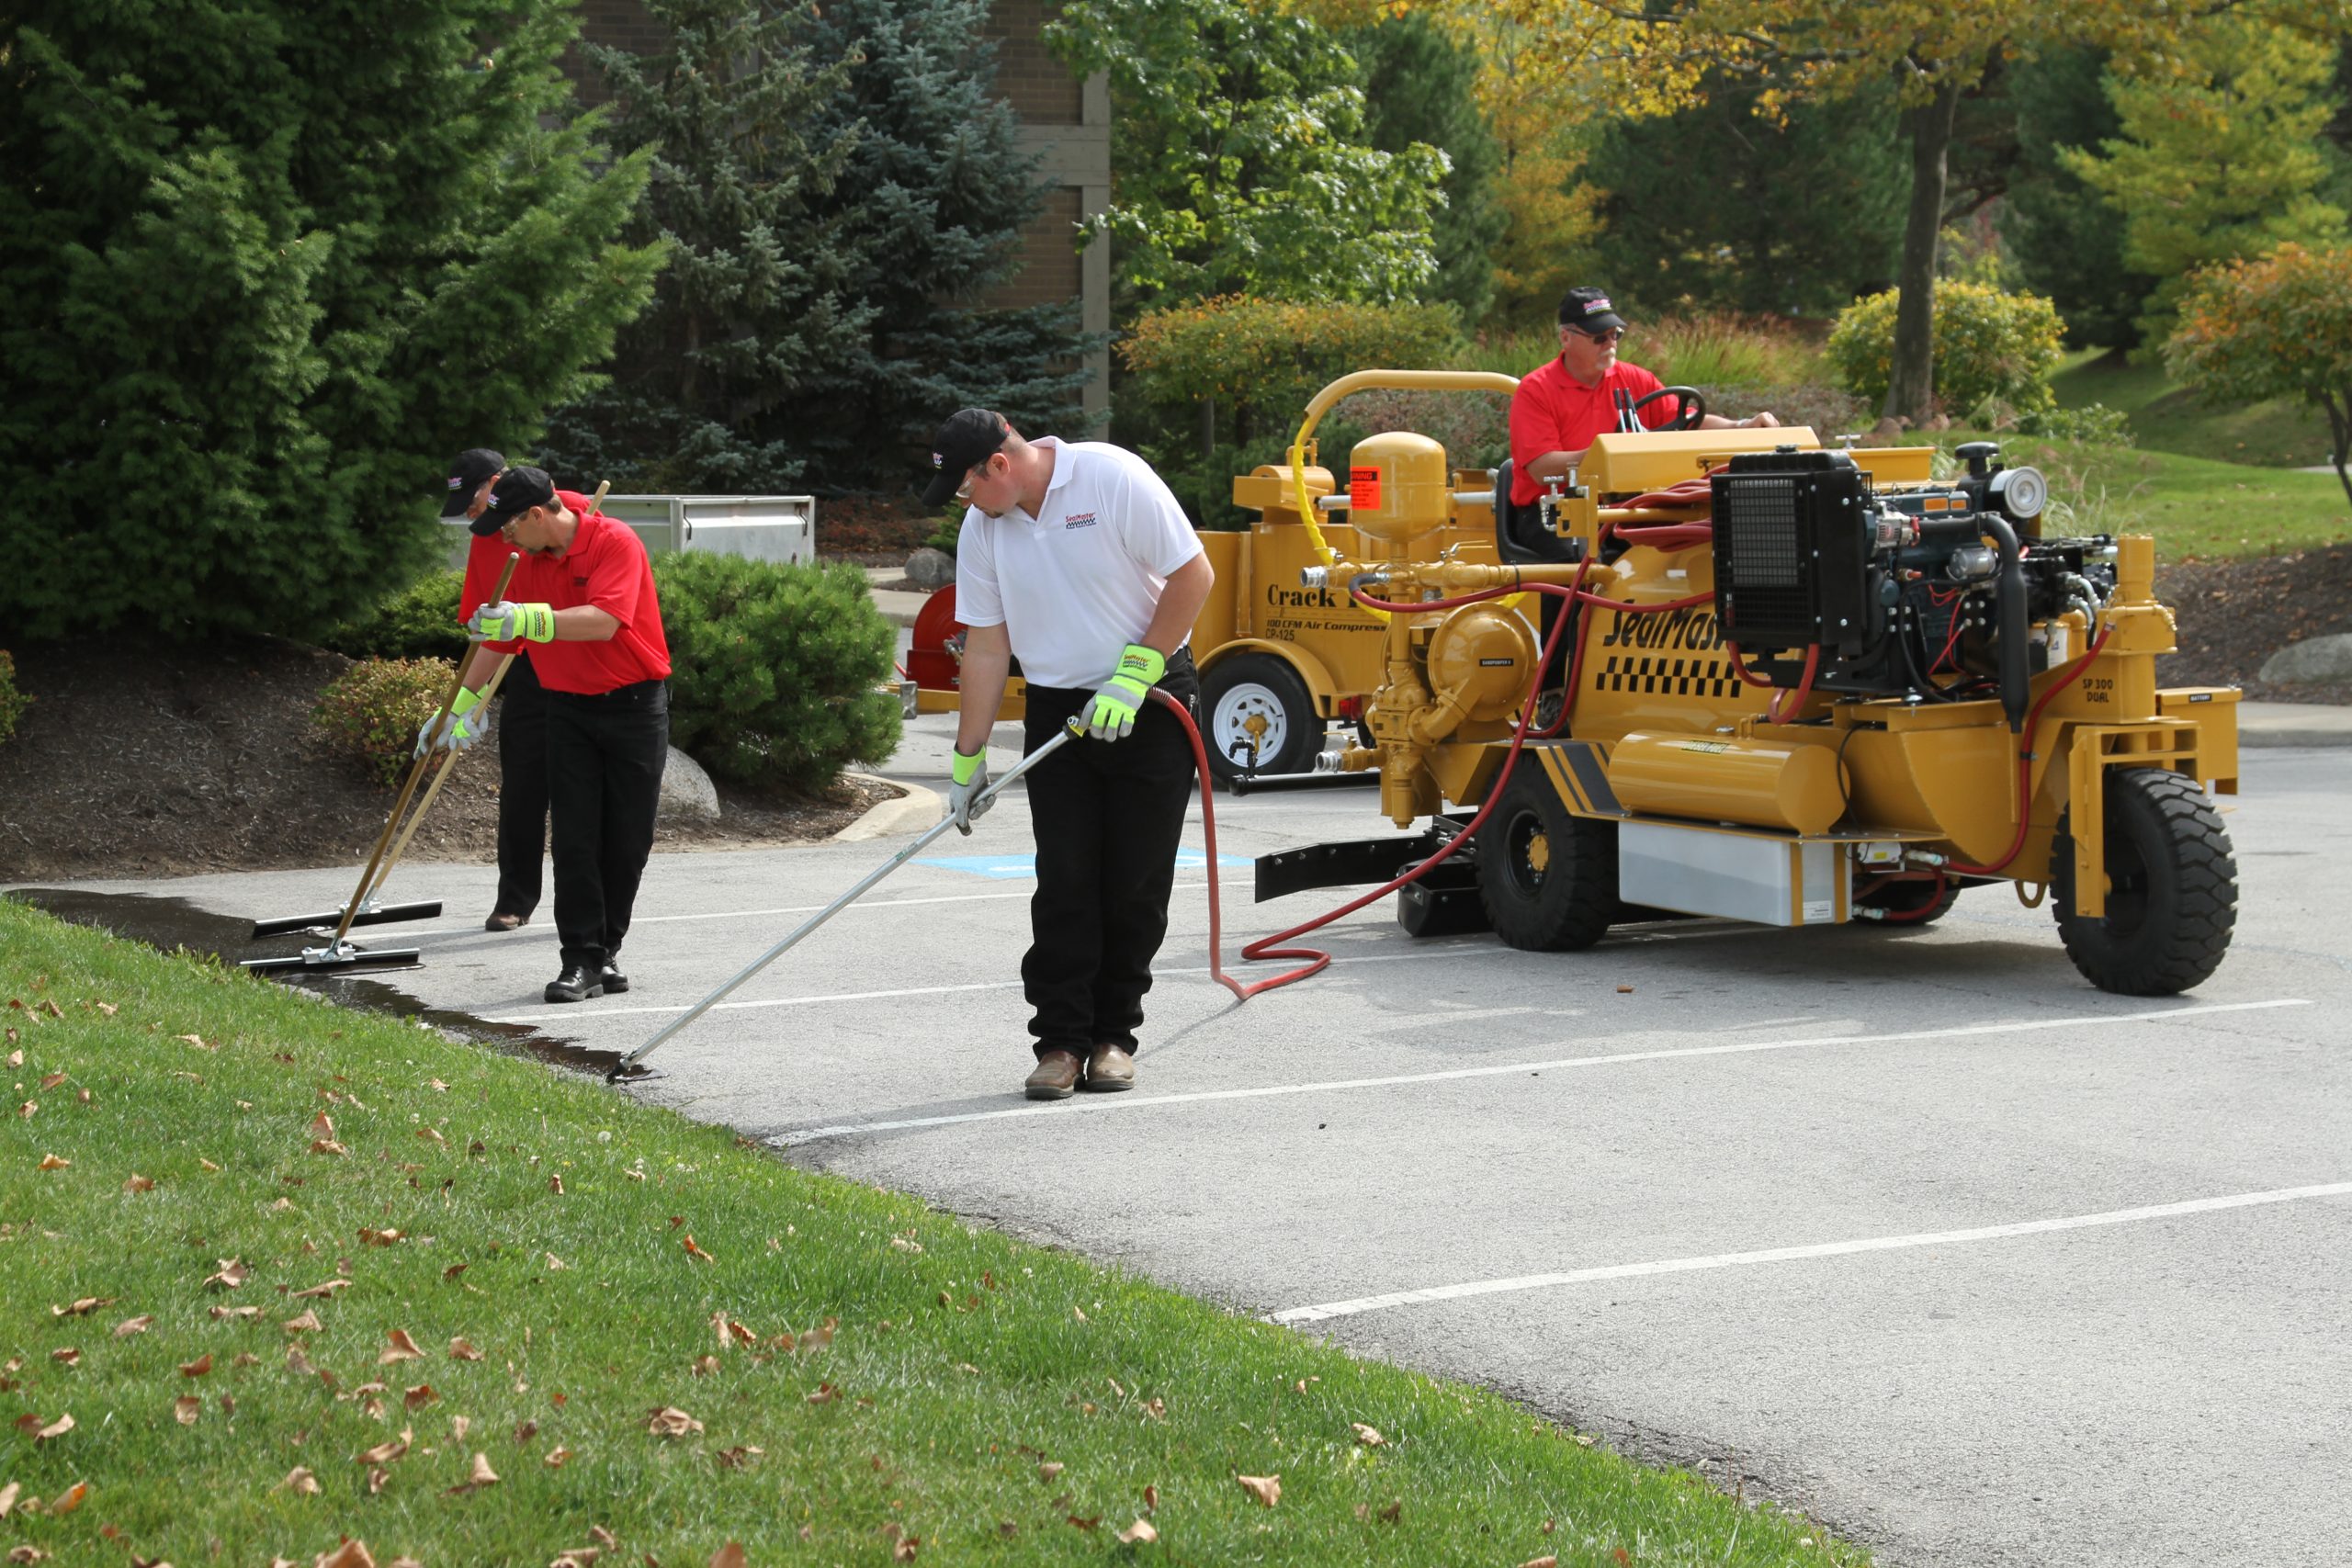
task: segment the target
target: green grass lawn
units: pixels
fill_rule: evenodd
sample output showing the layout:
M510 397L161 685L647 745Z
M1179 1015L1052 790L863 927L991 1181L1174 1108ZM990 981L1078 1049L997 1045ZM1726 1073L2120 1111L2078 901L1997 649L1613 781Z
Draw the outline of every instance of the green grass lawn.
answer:
M9 1419L0 1437L0 1548L52 1552L58 1562L309 1563L352 1537L379 1562L546 1564L570 1548L604 1547L605 1563L703 1564L737 1541L748 1564L929 1561L1497 1564L1856 1563L1864 1556L1793 1516L1737 1504L1689 1473L1637 1467L1491 1394L1388 1367L930 1211L914 1199L800 1171L721 1131L638 1105L599 1085L383 1016L342 1010L187 955L164 957L0 899L0 1014L17 1102L0 1141L0 1319Z
M2279 553L2352 541L2352 503L2334 473L2311 474L2186 457L2166 451L2060 443L2005 432L1997 435L2004 463L2038 466L2051 478L2052 504L2043 525L2048 534L2146 533L2155 537L2158 559L2165 563ZM1978 433L1955 430L1935 437L1946 448L1978 437Z
M2240 407L2213 407L2191 391L2170 383L2160 365L2131 365L2119 354L2082 353L2071 355L2051 384L2062 407L2083 407L2096 402L2126 413L2140 447L2214 461L2267 468L2303 468L2330 462L2333 442L2322 411L2292 400Z

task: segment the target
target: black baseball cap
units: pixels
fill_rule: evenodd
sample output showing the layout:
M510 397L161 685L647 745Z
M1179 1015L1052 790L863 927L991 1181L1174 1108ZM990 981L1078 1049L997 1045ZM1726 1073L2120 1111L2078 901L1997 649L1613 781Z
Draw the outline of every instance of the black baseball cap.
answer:
M1560 324L1586 333L1624 328L1626 323L1615 311L1606 290L1597 287L1583 287L1568 290L1561 300L1558 315Z
M951 499L961 487L966 473L1001 447L1012 431L1001 415L989 411L967 408L951 416L934 434L930 457L934 474L922 493L924 505L937 508Z
M555 505L556 497L551 479L544 470L531 466L517 466L505 469L494 484L485 510L469 525L473 535L482 537L497 533L509 522L535 507Z
M440 515L444 519L461 516L470 508L474 496L483 482L503 471L507 467L503 455L492 449L473 448L460 453L451 465L447 484L447 492Z

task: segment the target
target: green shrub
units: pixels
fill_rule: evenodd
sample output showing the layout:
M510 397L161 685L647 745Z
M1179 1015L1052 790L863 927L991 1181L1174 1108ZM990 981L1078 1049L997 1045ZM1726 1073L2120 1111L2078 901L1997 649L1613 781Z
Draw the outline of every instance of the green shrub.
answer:
M1163 445L1199 430L1198 410L1204 402L1216 411L1226 436L1241 443L1294 434L1308 398L1339 376L1360 369L1436 367L1449 363L1462 349L1458 314L1449 305L1301 302L1229 296L1146 312L1120 345L1120 355L1135 376L1134 395L1162 415L1160 433Z
M321 640L323 646L356 659L455 659L467 644L458 615L463 574L453 569L429 572L365 613L334 628Z
M312 711L312 723L341 749L362 759L379 783L388 788L397 782L413 759L417 733L447 694L454 669L452 662L431 659L398 660L363 659L325 687Z
M1935 389L1943 409L1964 415L1995 399L2020 414L2038 412L2054 401L2048 381L2061 357L2064 323L2049 299L2027 293L2011 294L1980 284L1946 280L1936 287L1932 335ZM1826 344L1826 360L1839 383L1874 407L1881 405L1889 385L1899 290L1889 290L1857 302L1839 316Z
M719 777L741 784L781 784L807 792L825 787L853 761L881 761L895 750L900 732L899 698L879 684L892 678L896 630L873 604L862 570L844 560L786 566L692 551L656 558L655 574L673 667L671 683L672 740Z
M2020 415L2017 425L2021 434L2086 446L2133 446L2134 437L2127 413L2095 402L2079 408L2047 408Z
M6 649L0 649L0 743L4 743L13 737L20 718L35 699L21 692L17 683L15 665L12 655Z

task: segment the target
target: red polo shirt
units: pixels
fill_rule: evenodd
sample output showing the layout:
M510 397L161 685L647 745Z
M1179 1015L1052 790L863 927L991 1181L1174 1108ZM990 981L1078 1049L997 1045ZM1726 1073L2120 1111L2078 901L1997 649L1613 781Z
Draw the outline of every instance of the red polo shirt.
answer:
M1521 379L1511 401L1510 423L1511 451L1514 461L1512 500L1518 505L1532 505L1543 493L1543 484L1528 476L1528 465L1550 451L1584 451L1597 435L1620 429L1614 393L1621 389L1636 400L1660 389L1662 383L1649 371L1619 360L1597 385L1589 388L1569 374L1562 358L1556 357ZM1663 399L1643 410L1638 416L1645 428L1662 428L1679 415L1679 406L1671 399Z
M548 604L558 610L590 604L610 613L620 624L612 639L603 641L555 641L527 646L535 674L548 691L595 695L640 682L668 678L672 669L650 561L640 540L628 527L590 509L587 496L559 489L556 499L580 520L570 551L559 558L523 554L505 596L512 602ZM461 598L461 617L469 617L489 598L512 547L494 535L477 539L469 552ZM513 640L485 645L500 652L513 652L527 645Z

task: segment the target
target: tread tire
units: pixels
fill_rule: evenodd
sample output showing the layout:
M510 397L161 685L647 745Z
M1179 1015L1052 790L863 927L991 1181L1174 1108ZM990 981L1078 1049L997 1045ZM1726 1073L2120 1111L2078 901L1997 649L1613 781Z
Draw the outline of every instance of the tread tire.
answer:
M2188 777L2158 769L2112 767L2106 770L2106 871L2112 884L2105 915L2094 919L2074 916L2073 840L2063 815L2053 847L2052 904L2064 950L2084 976L2101 989L2128 996L2167 996L2188 990L2211 976L2225 954L2233 932L2238 874L2227 829L2202 788Z
M1480 897L1494 931L1506 944L1524 951L1577 951L1590 947L1605 933L1619 909L1615 823L1572 816L1544 772L1530 757L1521 757L1487 821L1480 827L1476 846ZM1530 847L1540 837L1546 847L1545 866L1540 872L1531 863Z
M1256 772L1263 775L1306 772L1322 748L1327 726L1317 715L1306 683L1289 664L1275 655L1253 652L1234 655L1216 663L1202 676L1198 713L1212 775L1228 784L1243 775L1242 763L1220 750L1227 718L1220 711L1238 703L1268 703L1279 709L1283 726L1282 743L1272 754L1261 758Z

